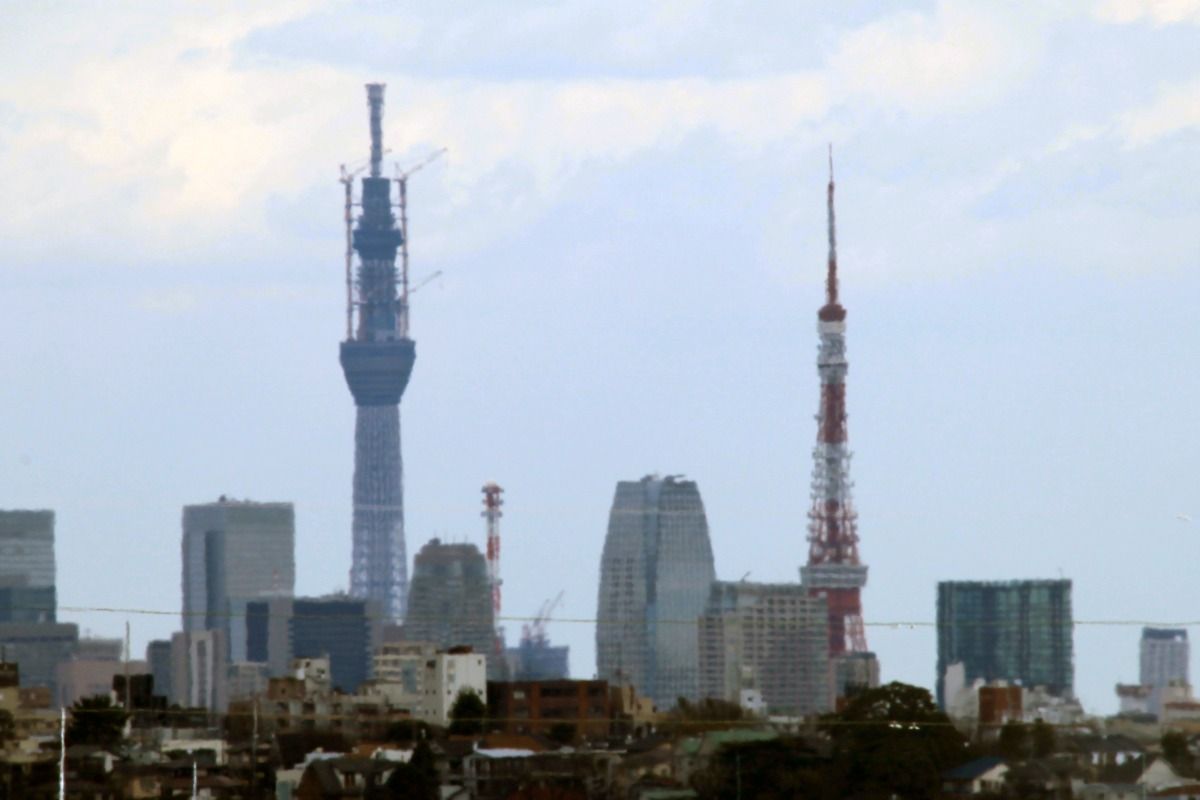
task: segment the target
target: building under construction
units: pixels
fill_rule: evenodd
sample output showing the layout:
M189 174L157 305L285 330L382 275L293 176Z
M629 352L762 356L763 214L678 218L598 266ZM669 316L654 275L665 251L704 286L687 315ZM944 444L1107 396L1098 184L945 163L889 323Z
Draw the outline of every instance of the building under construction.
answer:
M962 662L965 682L969 686L975 679L1017 682L1029 688L1041 686L1055 696L1070 697L1073 690L1073 622L1071 604L1071 582L1067 580L1022 580L1005 582L952 581L939 583L937 596L938 674L937 689L939 704L946 706L944 684L948 667Z
M382 124L384 84L368 84L367 89L370 129L369 174L361 180L361 212L351 233L352 185L353 173L345 173L347 241L346 288L347 293L346 338L340 345L340 362L356 405L355 460L353 483L353 541L349 591L353 597L374 601L390 621L403 620L408 587L405 539L399 405L415 362L415 344L408 334L408 269L397 270L397 252L405 243L403 219L398 227L391 192L392 180L382 176ZM351 249L358 254L357 278L351 276Z
M638 694L650 697L659 708L671 708L680 697L695 701L699 694L697 620L704 611L715 575L706 515L696 483L675 477L648 476L639 481L622 481L616 488L602 556L596 629L597 677L614 685L635 687Z
M845 352L846 310L840 302L834 207L834 182L831 155L827 199L828 254L826 280L826 302L818 311L819 348L817 362L820 385L817 444L814 448L808 535L809 552L807 565L801 568L801 581L812 597L825 598L828 616L828 649L835 697L845 696L849 683L877 682L878 668L866 645L860 593L867 581L867 566L861 562L858 550L857 516L851 496L852 483L849 472L851 455L848 445L846 390L847 361Z

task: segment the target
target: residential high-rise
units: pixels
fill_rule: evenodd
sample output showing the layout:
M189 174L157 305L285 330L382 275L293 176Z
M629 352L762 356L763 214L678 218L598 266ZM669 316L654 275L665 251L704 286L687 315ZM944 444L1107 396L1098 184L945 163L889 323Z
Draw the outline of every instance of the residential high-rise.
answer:
M0 510L0 623L27 623L56 622L55 560L54 553L54 512L49 510Z
M806 715L832 710L828 640L828 614L824 598L810 596L802 585L787 583L775 584L720 581L713 583L708 606L700 620L700 695L742 704L745 691L759 694L771 714Z
M713 557L705 511L696 483L676 476L648 476L639 481L621 481L616 487L601 561L596 629L597 677L616 686L631 685L661 708L672 707L680 697L695 701L699 693L697 620L705 609L714 575Z
M505 671L503 658L494 658L495 632L492 599L492 588L484 556L474 544L447 544L435 538L422 547L415 557L404 635L406 641L433 643L439 650L468 645L476 653L486 655L489 678L498 680Z
M963 681L969 686L975 679L1018 681L1027 688L1042 686L1053 695L1069 698L1073 691L1073 622L1071 606L1071 582L1067 580L1020 580L1005 582L950 581L938 583L937 609L938 656L937 661L937 690L939 704L945 707L944 679L950 666L962 662L964 669Z
M1189 647L1186 629L1174 629L1143 627L1140 643L1140 685L1150 688L1148 711L1161 718L1164 689L1171 687L1189 687Z
M398 622L404 618L408 587L404 524L399 405L415 362L415 344L408 334L408 301L407 274L397 275L396 255L405 239L393 213L390 179L382 176L382 121L384 84L367 85L371 141L369 175L361 180L361 212L349 243L360 257L356 281L352 283L347 250L347 338L340 345L340 363L356 405L355 460L353 483L352 557L350 573L350 595L376 602L390 621ZM350 177L346 175L347 225L350 213ZM357 311L357 327L352 323Z
M801 581L812 596L826 599L828 617L829 655L835 676L847 673L835 662L844 655L854 656L855 662L869 659L865 637L860 593L867 581L867 566L861 562L858 550L857 515L852 502L846 402L846 378L848 367L845 352L846 309L839 302L832 156L827 189L828 249L825 304L818 312L819 345L817 363L821 386L817 443L814 449L808 533L809 548L807 565L801 568ZM840 696L843 687L836 688Z
M184 506L182 521L183 532L182 551L183 631L221 630L225 635L225 652L230 661L246 661L245 606L252 600L293 594L295 575L294 546L294 511L291 503L266 503L232 500L222 497L215 503Z

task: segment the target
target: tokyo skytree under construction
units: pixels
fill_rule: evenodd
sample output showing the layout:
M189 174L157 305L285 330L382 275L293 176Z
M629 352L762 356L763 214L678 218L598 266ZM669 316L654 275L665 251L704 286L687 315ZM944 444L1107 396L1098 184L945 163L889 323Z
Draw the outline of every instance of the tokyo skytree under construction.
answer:
M801 568L801 582L812 596L825 597L828 610L829 656L839 696L849 684L872 685L878 681L878 665L867 649L863 624L860 592L867 579L867 566L859 561L857 519L852 500L849 470L851 455L848 446L846 402L845 308L839 303L832 152L827 196L828 212L828 255L826 281L826 303L818 311L819 346L817 364L821 384L817 442L813 452L813 469L808 534L809 551L807 565Z
M389 621L398 622L404 618L408 586L403 507L403 475L400 442L399 404L415 362L415 345L408 335L408 291L407 269L397 275L396 252L405 244L403 215L398 228L391 197L391 180L381 175L384 84L367 84L371 143L368 175L361 179L361 212L351 232L352 188L354 173L341 172L346 194L346 285L347 297L346 340L340 344L340 363L356 405L355 460L353 483L353 543L349 593L354 597L375 600ZM358 253L357 276L352 281L351 268L352 250Z

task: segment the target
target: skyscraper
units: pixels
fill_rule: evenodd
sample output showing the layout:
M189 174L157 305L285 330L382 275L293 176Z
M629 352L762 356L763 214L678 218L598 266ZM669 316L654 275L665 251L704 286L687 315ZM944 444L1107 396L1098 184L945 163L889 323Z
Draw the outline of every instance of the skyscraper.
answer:
M246 606L252 599L293 595L295 575L294 548L294 511L291 503L265 503L232 500L222 497L217 503L184 506L182 552L183 628L186 633L217 629L224 633L224 652L234 662L246 661Z
M422 547L415 557L412 583L409 596L408 613L404 625L404 638L411 642L428 642L442 649L468 645L475 652L486 656L489 679L499 679L506 669L502 657L494 657L495 633L491 584L484 556L474 544L448 544L435 538Z
M1018 681L1026 687L1044 686L1052 694L1067 697L1073 692L1073 620L1071 606L1071 582L1067 580L1021 580L1005 582L952 581L939 583L937 596L938 670L937 690L939 703L945 707L944 682L948 666L961 662L964 667L964 679L967 686L976 679Z
M350 595L375 602L391 621L398 622L404 618L408 586L404 525L399 406L415 361L415 343L408 336L408 305L407 274L397 276L396 255L404 240L392 210L391 180L381 176L384 84L367 84L371 142L369 176L362 179L361 210L351 241L359 257L357 281L352 284L347 261L347 339L340 345L340 363L356 405L355 460L353 483L352 557L350 573ZM350 211L350 179L347 175L347 225ZM352 324L357 311L357 328Z
M705 609L715 572L705 511L696 483L673 476L648 476L639 481L621 481L616 487L601 561L596 634L598 677L615 685L631 685L662 708L672 707L679 697L695 700L699 693L697 620Z
M828 248L825 304L818 312L819 349L817 363L821 386L817 443L814 449L808 533L809 552L807 565L801 568L801 581L813 597L825 597L828 614L829 654L834 677L851 674L836 663L844 655L851 655L855 664L869 659L863 624L860 592L867 580L867 566L861 563L858 550L857 515L852 502L846 404L846 376L848 368L845 352L846 309L839 302L833 174L831 155L827 199ZM866 668L864 675L877 674L877 668ZM841 696L845 687L836 684L835 691Z
M56 599L54 543L54 512L47 510L0 510L0 623L31 623L54 622L56 618Z

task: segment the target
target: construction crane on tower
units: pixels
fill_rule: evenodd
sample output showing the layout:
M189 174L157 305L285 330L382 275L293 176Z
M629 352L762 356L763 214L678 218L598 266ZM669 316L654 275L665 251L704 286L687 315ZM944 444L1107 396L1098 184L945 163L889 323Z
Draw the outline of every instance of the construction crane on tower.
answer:
M409 260L407 216L407 181L409 177L435 161L448 152L448 147L442 147L408 169L402 171L397 164L394 178L398 188L398 208L400 213L401 253L400 296L398 302L398 332L401 337L407 337L409 326Z

